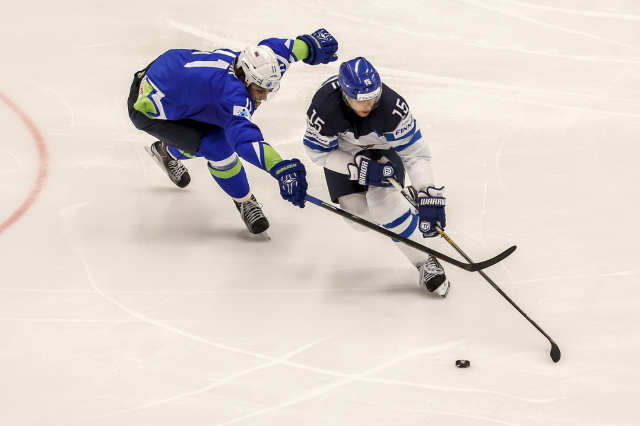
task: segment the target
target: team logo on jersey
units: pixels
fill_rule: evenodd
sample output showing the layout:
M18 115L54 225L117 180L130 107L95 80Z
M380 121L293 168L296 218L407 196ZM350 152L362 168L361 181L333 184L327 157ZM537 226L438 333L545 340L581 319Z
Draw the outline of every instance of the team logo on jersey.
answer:
M250 120L252 119L249 109L243 106L234 106L233 111L233 115L241 117L244 117Z

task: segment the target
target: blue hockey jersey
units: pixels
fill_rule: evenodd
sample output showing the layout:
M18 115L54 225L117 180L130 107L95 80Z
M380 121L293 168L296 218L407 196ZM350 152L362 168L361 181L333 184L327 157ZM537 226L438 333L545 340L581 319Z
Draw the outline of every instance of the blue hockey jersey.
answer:
M255 108L255 104L245 87L243 82L236 77L232 65L239 53L228 49L219 49L212 51L204 51L181 49L173 49L164 53L150 66L140 85L140 92L134 108L151 118L177 121L183 119L190 119L215 125L224 128L226 138L234 148L243 143L264 141L260 128L251 121ZM299 59L293 54L294 40L270 38L258 43L272 49L278 59L282 76L291 64Z

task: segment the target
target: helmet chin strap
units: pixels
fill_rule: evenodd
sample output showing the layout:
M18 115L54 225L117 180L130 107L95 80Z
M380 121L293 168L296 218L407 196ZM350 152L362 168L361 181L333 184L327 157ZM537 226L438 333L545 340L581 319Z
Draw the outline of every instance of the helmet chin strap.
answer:
M238 63L238 58L237 58L232 62L232 66L234 71L234 75L243 82L243 85L247 88L248 88L250 83L248 84L247 82L247 78L242 67L238 66L237 61ZM241 73L240 75L238 74Z
M344 91L342 90L341 89L342 97L342 98L344 102L349 110L354 111L352 107L350 105L348 101L348 97Z

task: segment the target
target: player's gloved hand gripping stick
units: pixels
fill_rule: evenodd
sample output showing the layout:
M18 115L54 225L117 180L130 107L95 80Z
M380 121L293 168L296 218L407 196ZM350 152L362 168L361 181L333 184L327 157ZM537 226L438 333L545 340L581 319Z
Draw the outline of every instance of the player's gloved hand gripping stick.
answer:
M392 163L385 158L379 162L371 159L362 154L356 154L354 158L354 163L348 163L349 179L356 181L361 185L368 186L389 187L392 185L385 179L390 178L396 178L396 170Z
M305 197L308 184L306 180L306 170L303 164L298 159L294 158L290 160L284 160L278 163L270 170L270 174L279 181L279 186L281 195L285 200L290 202L295 206L304 208Z
M511 304L540 332L548 339L552 346L551 348L550 355L553 361L556 362L560 361L561 353L559 347L544 330L543 330L524 312L481 270L476 271ZM415 209L419 210L422 205L417 203L415 199L409 194L405 190L399 183L392 178L387 179L398 191L400 191L403 195ZM436 225L435 230L466 260L473 266L474 262L448 237L440 226ZM420 201L420 194L425 193L421 190L418 194L418 198ZM515 246L511 247L515 249Z
M438 188L432 187L428 187L418 192L417 203L416 209L417 209L419 220L418 226L424 237L434 237L439 235L438 229L443 230L446 225L446 220L445 209L446 199L444 196L444 187ZM397 183L394 179L389 179L392 180Z

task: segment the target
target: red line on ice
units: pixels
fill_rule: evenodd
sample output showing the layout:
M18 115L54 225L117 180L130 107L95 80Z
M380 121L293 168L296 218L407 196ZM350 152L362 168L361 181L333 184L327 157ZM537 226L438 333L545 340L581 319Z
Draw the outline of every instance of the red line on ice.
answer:
M25 200L19 207L10 217L0 224L0 234L11 226L22 217L36 200L40 194L47 178L48 164L48 154L44 138L33 121L13 102L8 98L4 94L0 93L0 100L4 102L22 121L29 131L36 144L40 162L39 161L38 174L35 183L28 196Z

